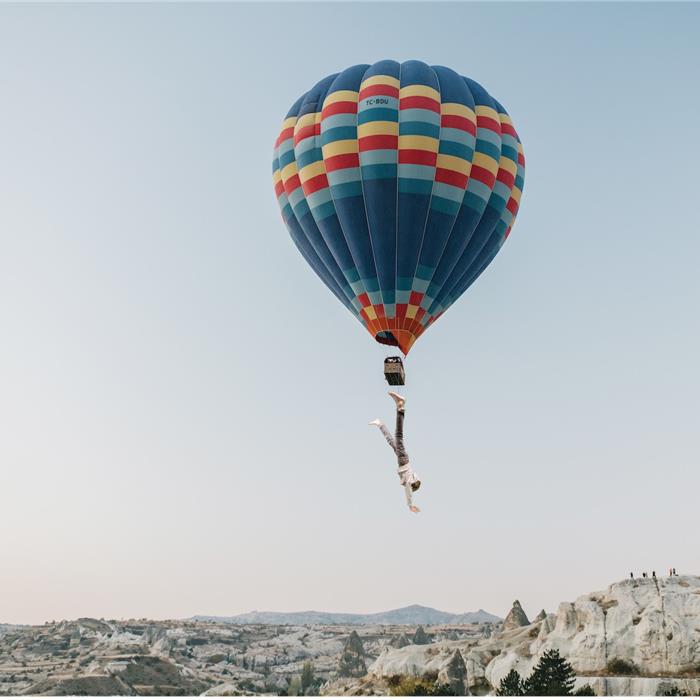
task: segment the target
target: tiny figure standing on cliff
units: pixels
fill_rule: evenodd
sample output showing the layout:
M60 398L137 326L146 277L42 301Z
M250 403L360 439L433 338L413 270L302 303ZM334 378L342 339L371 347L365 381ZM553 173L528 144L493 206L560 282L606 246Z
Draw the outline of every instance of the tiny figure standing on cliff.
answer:
M421 512L419 508L413 504L412 494L420 488L421 482L410 466L409 457L405 449L403 438L403 428L405 409L405 398L394 392L388 392L396 404L396 421L395 436L392 435L380 419L376 418L369 423L378 427L397 456L398 462L398 473L401 484L404 488L407 504L412 513Z

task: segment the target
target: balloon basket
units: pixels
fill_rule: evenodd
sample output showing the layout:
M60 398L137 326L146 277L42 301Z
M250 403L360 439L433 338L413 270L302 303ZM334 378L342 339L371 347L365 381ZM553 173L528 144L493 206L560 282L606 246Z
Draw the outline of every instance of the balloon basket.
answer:
M398 356L391 356L384 359L384 376L389 385L396 386L400 386L405 385L405 372L402 359Z

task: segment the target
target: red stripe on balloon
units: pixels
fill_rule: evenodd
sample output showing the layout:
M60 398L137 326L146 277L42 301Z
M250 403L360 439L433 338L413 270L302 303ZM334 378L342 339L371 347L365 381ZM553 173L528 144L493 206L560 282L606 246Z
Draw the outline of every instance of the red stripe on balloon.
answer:
M514 183L515 178L513 174L503 169L499 169L497 176L497 180L505 184L510 188L512 188Z
M328 180L326 175L322 173L310 179L303 183L303 190L305 195L309 195L317 191L328 187Z
M284 188L287 194L289 194L294 191L301 186L301 183L298 174L295 174L284 182Z
M275 142L275 146L279 146L283 142L288 139L293 137L294 133L294 127L289 127L282 130L279 135L277 141Z
M353 101L337 101L339 102L334 102L322 109L322 119L336 114L357 113L357 103Z
M441 126L448 128L455 128L469 133L476 136L476 126L473 121L461 116L455 115L443 115L441 118Z
M437 168L435 176L436 181L455 186L465 190L466 188L468 180L468 176L449 169Z
M437 154L434 152L417 149L400 149L398 162L404 164L417 164L422 165L435 166L437 158Z
M361 90L359 94L359 100L363 100L368 97L377 96L384 96L398 98L399 96L399 89L385 84L378 84L367 87Z
M488 117L484 116L477 116L477 128L485 128L499 134L501 133L501 126L500 122Z
M431 98L423 96L411 96L402 98L399 105L400 109L425 109L438 113L440 113L440 103L437 101Z
M304 139L320 135L320 123L316 123L302 128L295 133L294 138L294 144L295 146Z
M517 134L514 128L510 124L501 122L501 132L505 134L509 134L515 138L517 138Z
M359 167L359 157L357 153L350 153L346 154L342 154L324 159L324 164L327 172L348 168L355 168Z
M494 175L489 171L477 165L473 164L471 170L470 177L471 177L485 184L492 189L496 179Z
M398 145L398 136L392 135L371 135L359 139L359 147L360 151L365 151L381 149L397 149Z

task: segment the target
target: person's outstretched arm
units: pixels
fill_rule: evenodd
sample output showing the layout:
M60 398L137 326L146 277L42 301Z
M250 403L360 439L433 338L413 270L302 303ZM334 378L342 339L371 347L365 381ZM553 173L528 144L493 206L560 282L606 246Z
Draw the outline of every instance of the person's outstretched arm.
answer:
M405 487L405 493L407 504L411 512L417 513L421 511L419 508L413 504L412 499L412 495L413 491L410 484L405 484L404 489Z

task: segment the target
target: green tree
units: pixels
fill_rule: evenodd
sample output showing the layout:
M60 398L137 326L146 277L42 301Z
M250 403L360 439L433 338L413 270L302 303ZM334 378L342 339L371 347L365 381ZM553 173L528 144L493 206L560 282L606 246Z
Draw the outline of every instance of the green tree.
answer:
M575 675L572 667L555 649L545 651L529 678L524 683L525 694L532 696L571 696L575 681Z
M499 686L495 693L499 696L521 696L525 695L523 684L523 681L519 673L513 668L500 682Z
M595 696L596 694L590 684L585 684L576 690L573 694L575 696Z
M287 691L287 696L299 696L301 693L301 680L299 676L295 676L289 681L289 685Z
M314 684L314 669L313 665L311 661L306 661L303 665L301 677L301 689L303 693Z
M671 687L666 689L663 693L663 696L669 696L667 697L676 696L688 696L688 693L679 689L677 685L672 685Z
M361 640L356 631L352 631L347 640L342 654L339 661L338 672L338 677L360 677L365 675L367 671L364 659L366 654Z

